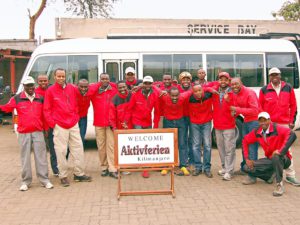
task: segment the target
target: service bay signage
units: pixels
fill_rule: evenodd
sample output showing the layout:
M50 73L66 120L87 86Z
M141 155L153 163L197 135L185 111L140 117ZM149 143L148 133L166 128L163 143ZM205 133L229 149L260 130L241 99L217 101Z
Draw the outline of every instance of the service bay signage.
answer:
M142 165L149 166L153 164L158 165L173 165L178 163L177 133L177 129L150 129L148 130L123 130L115 131L115 139L117 142L115 146L117 147L117 154L115 151L115 162L118 167L123 165L130 166L140 166Z

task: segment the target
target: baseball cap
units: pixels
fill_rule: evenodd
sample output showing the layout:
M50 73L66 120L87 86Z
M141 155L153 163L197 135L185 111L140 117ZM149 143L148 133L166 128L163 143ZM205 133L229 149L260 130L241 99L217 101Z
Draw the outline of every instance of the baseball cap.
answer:
M225 72L221 72L218 74L218 78L225 77L229 79L231 79L230 75L228 74L230 73Z
M153 83L153 78L150 76L145 76L143 79L143 84L145 82L149 82Z
M191 80L192 80L192 76L189 72L185 71L181 73L180 73L179 77L179 81L180 81L184 78L186 77L190 79Z
M132 67L127 67L125 71L125 74L130 73L136 74L135 73L135 69Z
M270 75L273 74L281 74L281 71L276 67L274 67L270 69L268 74Z
M258 114L258 119L261 118L270 119L270 115L266 112L262 112Z
M35 83L34 79L30 76L28 76L23 82L24 85L31 84L35 84Z

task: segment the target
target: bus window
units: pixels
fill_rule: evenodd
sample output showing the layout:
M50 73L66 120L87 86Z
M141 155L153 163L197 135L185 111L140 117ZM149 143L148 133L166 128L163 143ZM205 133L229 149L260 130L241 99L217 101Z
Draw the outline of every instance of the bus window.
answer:
M280 69L281 73L281 80L291 84L294 88L298 88L299 86L299 72L298 68L297 59L295 53L267 53L266 56L267 67L267 71L273 67L277 67Z
M207 80L210 81L215 81L217 78L219 73L223 71L228 72L232 77L234 73L234 55L232 54L216 55L218 54L208 54L207 57Z
M119 63L117 62L107 62L106 65L106 73L108 73L110 77L110 80L113 82L117 82L119 79Z
M97 82L98 66L98 61L97 56L79 55L70 55L68 56L46 56L40 57L35 61L31 71L29 75L36 79L39 74L47 74L51 83L54 83L53 73L55 69L60 68L66 69L66 82L76 84L79 79L87 79L90 83Z
M181 72L186 71L190 72L193 77L193 81L197 76L197 71L201 68L203 67L202 59L202 55L200 54L174 54L173 57L173 75L176 75L178 78L178 76Z
M244 85L250 87L261 87L264 85L263 72L264 64L263 59L263 55L261 54L238 54L236 55L235 56L235 72L237 72L233 75L236 77L240 77Z
M143 58L143 75L145 76L149 75L153 77L154 81L159 81L162 79L162 75L165 73L171 73L172 71L172 55L144 55Z

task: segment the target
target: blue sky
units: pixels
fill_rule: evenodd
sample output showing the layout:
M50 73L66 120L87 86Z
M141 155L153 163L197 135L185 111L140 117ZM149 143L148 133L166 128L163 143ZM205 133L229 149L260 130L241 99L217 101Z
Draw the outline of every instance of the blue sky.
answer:
M115 18L156 18L201 19L226 19L267 20L274 20L270 12L279 10L285 0L198 0L122 0L114 6L112 17ZM28 38L28 29L29 25L28 12L27 7L34 12L41 0L0 0L1 11L0 16L1 25L0 34L0 39ZM63 0L49 0L49 3L42 15L38 20L36 29L37 39L40 35L42 39L55 37L55 17L75 17L64 10Z

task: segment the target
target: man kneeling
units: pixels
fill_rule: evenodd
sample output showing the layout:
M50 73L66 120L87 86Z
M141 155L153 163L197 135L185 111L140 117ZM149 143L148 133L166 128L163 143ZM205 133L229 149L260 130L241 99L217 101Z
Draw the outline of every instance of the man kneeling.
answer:
M243 149L246 162L244 169L248 174L247 179L242 183L246 185L249 184L253 184L256 182L255 178L257 177L269 183L273 182L274 176L276 180L276 187L273 192L273 196L281 196L284 192L283 182L282 180L283 174L283 170L289 167L291 163L291 155L289 149L296 139L297 138L294 132L288 128L282 126L272 122L271 123L270 116L267 112L261 112L258 116L259 128L254 130L244 137L243 144ZM254 161L253 160L249 160L248 155L249 145L254 143L258 142L264 151L266 158L262 158Z

